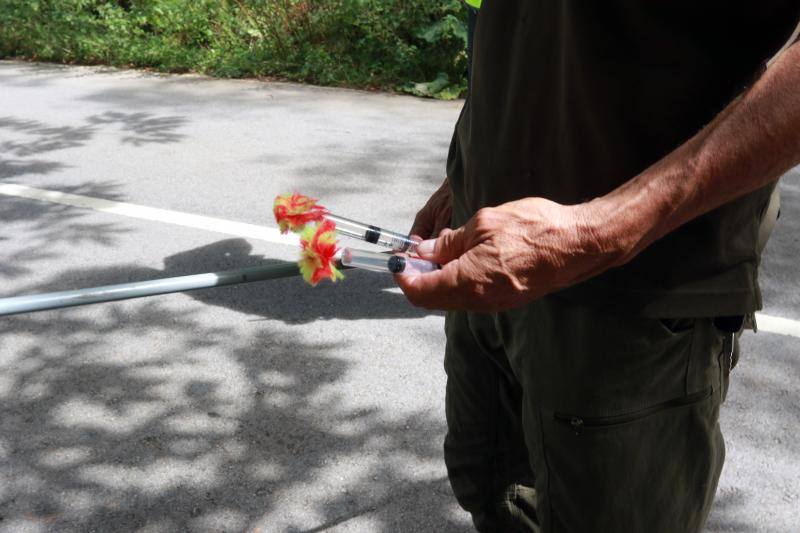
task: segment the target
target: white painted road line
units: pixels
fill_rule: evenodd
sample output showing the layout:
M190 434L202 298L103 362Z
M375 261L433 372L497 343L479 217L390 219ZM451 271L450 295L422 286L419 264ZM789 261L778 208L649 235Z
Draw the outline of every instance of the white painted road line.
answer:
M277 228L268 227L150 207L48 190L34 188L16 184L0 184L0 194L17 197L38 200L146 220L167 223L235 236L294 246L299 244L298 238L293 235L282 235ZM800 321L758 313L756 314L759 331L767 332L800 338Z
M756 313L758 331L761 331L800 338L800 321L758 313Z
M192 214L91 197L29 187L16 184L0 184L0 194L4 195L49 202L151 221L161 222L235 236L260 240L278 244L297 246L300 242L295 235L282 235L277 228L267 227Z

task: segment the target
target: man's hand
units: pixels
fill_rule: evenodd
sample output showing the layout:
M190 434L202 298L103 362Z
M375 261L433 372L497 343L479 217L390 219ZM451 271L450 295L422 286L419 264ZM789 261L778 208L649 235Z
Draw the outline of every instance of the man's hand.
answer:
M445 228L449 228L452 211L452 191L447 178L445 178L444 182L436 192L435 191L423 208L418 212L416 216L410 232L411 237L417 239L422 240L434 238Z
M601 234L597 206L591 203L574 206L565 206L540 198L529 198L481 210L465 225L455 230L445 230L438 239L425 241L418 249L419 256L444 265L440 271L419 275L397 275L397 282L410 301L415 305L431 309L464 309L478 311L496 311L518 307L546 294L583 280L607 268L623 255L624 246Z

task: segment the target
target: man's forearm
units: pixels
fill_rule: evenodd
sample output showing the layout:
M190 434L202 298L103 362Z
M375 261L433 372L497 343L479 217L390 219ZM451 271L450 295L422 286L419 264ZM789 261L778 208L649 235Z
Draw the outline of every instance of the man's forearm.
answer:
M592 215L603 221L599 232L595 223L594 229L601 248L617 250L615 265L624 264L652 243L685 223L738 197L771 183L800 162L800 42L786 50L749 90L734 101L704 129L673 152L624 185L609 194L590 203Z

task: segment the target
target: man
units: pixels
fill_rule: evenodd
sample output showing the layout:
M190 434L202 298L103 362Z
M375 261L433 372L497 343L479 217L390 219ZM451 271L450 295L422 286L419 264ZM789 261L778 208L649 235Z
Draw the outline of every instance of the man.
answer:
M800 160L800 44L793 44L800 31L800 1L792 0L673 2L541 0L484 0L477 22L470 96L457 124L448 160L448 178L417 216L412 232L425 239L418 253L443 265L439 272L396 278L412 304L447 311L447 369L445 458L453 491L480 531L529 531L700 532L711 506L725 454L717 417L737 355L736 337L744 319L761 306L756 268L776 210L773 195L777 179Z

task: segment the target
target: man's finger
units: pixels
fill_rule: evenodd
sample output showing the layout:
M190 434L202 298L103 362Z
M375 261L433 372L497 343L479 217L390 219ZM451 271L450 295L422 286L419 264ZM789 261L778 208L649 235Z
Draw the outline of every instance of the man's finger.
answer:
M430 273L409 275L400 274L395 276L396 282L411 303L416 306L431 309L447 310L458 309L464 306L463 297L460 293L458 281L458 266L457 261L453 261L441 269Z
M424 241L417 247L417 252L422 258L443 264L448 263L464 254L468 249L466 232L463 226L455 230L443 229L438 238Z

